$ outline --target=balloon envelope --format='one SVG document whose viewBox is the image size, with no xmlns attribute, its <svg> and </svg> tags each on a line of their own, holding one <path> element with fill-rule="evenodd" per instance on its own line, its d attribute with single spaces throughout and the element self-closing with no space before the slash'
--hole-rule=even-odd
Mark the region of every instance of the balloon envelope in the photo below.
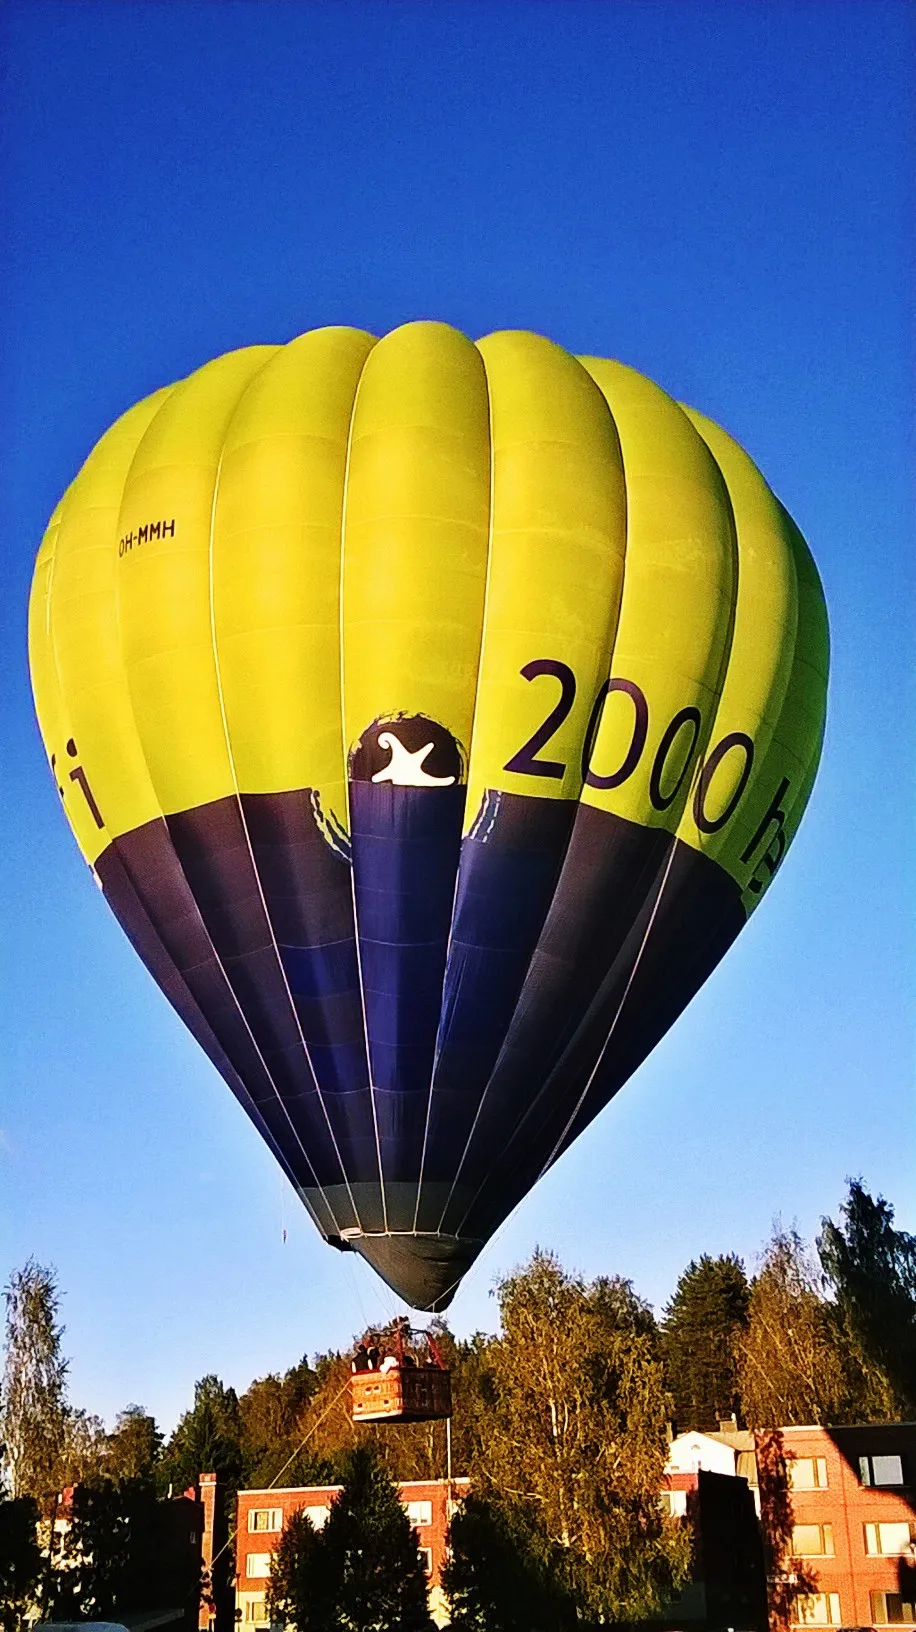
<svg viewBox="0 0 916 1632">
<path fill-rule="evenodd" d="M 376 338 L 338 327 L 225 355 L 131 408 L 98 443 L 53 515 L 34 570 L 29 652 L 40 727 L 66 813 L 107 900 L 148 968 L 247 1111 L 329 1242 L 358 1249 L 412 1306 L 442 1309 L 491 1232 L 639 1065 L 713 969 L 766 891 L 800 822 L 819 760 L 825 709 L 828 631 L 819 581 L 804 539 L 746 454 L 721 430 L 621 363 L 574 357 L 533 333 L 499 332 L 475 344 L 448 326 L 419 322 Z"/>
</svg>

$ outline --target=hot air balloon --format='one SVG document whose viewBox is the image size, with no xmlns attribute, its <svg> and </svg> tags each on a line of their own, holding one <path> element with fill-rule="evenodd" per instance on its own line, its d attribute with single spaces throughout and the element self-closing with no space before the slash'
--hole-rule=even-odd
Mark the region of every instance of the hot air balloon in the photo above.
<svg viewBox="0 0 916 1632">
<path fill-rule="evenodd" d="M 255 1124 L 328 1242 L 358 1251 L 413 1308 L 442 1310 L 491 1233 L 633 1073 L 710 974 L 764 896 L 802 817 L 818 764 L 825 714 L 828 638 L 822 589 L 805 540 L 747 455 L 724 431 L 622 363 L 573 355 L 531 332 L 497 332 L 475 343 L 445 324 L 418 321 L 379 338 L 338 326 L 226 354 L 132 407 L 100 440 L 52 516 L 34 571 L 29 652 L 40 729 L 67 816 L 105 897 L 141 958 Z"/>
</svg>

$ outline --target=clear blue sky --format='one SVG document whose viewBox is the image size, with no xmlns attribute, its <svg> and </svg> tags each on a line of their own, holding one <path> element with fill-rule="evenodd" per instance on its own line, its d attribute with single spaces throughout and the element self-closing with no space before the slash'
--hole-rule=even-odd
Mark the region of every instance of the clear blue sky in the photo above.
<svg viewBox="0 0 916 1632">
<path fill-rule="evenodd" d="M 777 1212 L 811 1235 L 855 1172 L 897 1204 L 899 1221 L 913 1228 L 913 531 L 908 502 L 913 447 L 907 273 L 913 250 L 911 97 L 916 11 L 880 0 L 557 3 L 274 3 L 142 4 L 8 0 L 3 9 L 2 296 L 3 478 L 0 484 L 3 936 L 0 1080 L 0 1274 L 34 1254 L 61 1275 L 74 1400 L 107 1416 L 138 1399 L 170 1426 L 206 1370 L 239 1386 L 392 1311 L 393 1301 L 365 1267 L 324 1248 L 244 1117 L 133 956 L 78 857 L 43 758 L 28 690 L 24 621 L 33 556 L 54 503 L 105 426 L 134 400 L 226 349 L 337 322 L 383 331 L 412 317 L 440 317 L 477 336 L 499 327 L 533 327 L 573 350 L 623 358 L 723 424 L 748 448 L 811 542 L 826 585 L 834 642 L 828 744 L 809 814 L 777 885 L 714 979 L 626 1089 L 499 1234 L 453 1306 L 457 1331 L 495 1324 L 491 1280 L 542 1243 L 585 1272 L 624 1272 L 659 1306 L 692 1255 L 736 1249 L 751 1263 Z"/>
</svg>

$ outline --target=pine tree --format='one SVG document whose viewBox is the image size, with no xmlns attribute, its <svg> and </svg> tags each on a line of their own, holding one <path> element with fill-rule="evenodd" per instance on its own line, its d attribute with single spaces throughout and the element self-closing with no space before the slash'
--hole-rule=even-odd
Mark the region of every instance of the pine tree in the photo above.
<svg viewBox="0 0 916 1632">
<path fill-rule="evenodd" d="M 241 1426 L 238 1399 L 234 1389 L 225 1385 L 213 1374 L 204 1377 L 195 1384 L 193 1408 L 181 1417 L 161 1458 L 159 1479 L 179 1490 L 193 1484 L 201 1471 L 212 1471 L 221 1476 L 226 1488 L 234 1494 L 242 1471 Z"/>
<path fill-rule="evenodd" d="M 848 1196 L 842 1206 L 839 1226 L 824 1217 L 817 1245 L 822 1269 L 834 1296 L 838 1314 L 850 1339 L 858 1346 L 866 1365 L 882 1374 L 889 1386 L 888 1415 L 916 1416 L 916 1236 L 893 1229 L 894 1209 L 881 1195 L 874 1200 L 858 1179 L 849 1181 Z"/>
<path fill-rule="evenodd" d="M 269 1591 L 270 1612 L 286 1624 L 294 1624 L 298 1632 L 431 1632 L 426 1579 L 416 1537 L 403 1510 L 395 1486 L 384 1471 L 371 1445 L 362 1443 L 350 1455 L 343 1485 L 322 1532 L 309 1534 L 311 1527 L 303 1514 L 286 1528 L 276 1555 Z"/>
<path fill-rule="evenodd" d="M 326 1548 L 306 1512 L 300 1511 L 292 1515 L 286 1522 L 273 1557 L 267 1597 L 272 1622 L 296 1628 L 296 1632 L 328 1632 L 335 1609 L 335 1585 Z"/>
<path fill-rule="evenodd" d="M 662 1347 L 667 1385 L 672 1395 L 678 1429 L 716 1429 L 720 1419 L 741 1412 L 738 1394 L 738 1357 L 740 1340 L 747 1326 L 749 1289 L 742 1262 L 732 1254 L 714 1258 L 705 1255 L 697 1262 L 693 1260 L 679 1278 L 673 1297 L 665 1309 L 662 1330 Z"/>
<path fill-rule="evenodd" d="M 69 1363 L 60 1354 L 63 1329 L 58 1320 L 60 1299 L 54 1271 L 30 1259 L 22 1269 L 13 1273 L 6 1289 L 6 1354 L 0 1397 L 0 1434 L 12 1497 L 32 1496 L 41 1502 L 55 1487 L 67 1432 L 66 1380 Z"/>
</svg>

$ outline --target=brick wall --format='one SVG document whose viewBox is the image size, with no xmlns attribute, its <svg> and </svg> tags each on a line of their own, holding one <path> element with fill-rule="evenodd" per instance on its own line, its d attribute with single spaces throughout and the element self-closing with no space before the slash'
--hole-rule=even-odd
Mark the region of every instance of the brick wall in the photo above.
<svg viewBox="0 0 916 1632">
<path fill-rule="evenodd" d="M 916 1423 L 841 1428 L 787 1427 L 781 1431 L 787 1465 L 797 1467 L 790 1495 L 801 1564 L 815 1576 L 818 1593 L 825 1595 L 825 1603 L 797 1606 L 792 1620 L 803 1625 L 806 1611 L 818 1615 L 813 1624 L 865 1627 L 899 1624 L 916 1617 L 916 1469 Z M 894 1462 L 875 1463 L 874 1458 L 897 1459 L 903 1482 L 897 1483 Z M 865 1482 L 876 1477 L 882 1480 L 893 1475 L 895 1483 Z M 872 1594 L 890 1595 L 891 1603 L 873 1598 Z M 894 1550 L 878 1552 L 869 1549 L 884 1545 Z M 867 1538 L 866 1526 L 885 1526 L 883 1530 L 873 1529 Z M 813 1488 L 799 1488 L 811 1480 Z"/>
</svg>

